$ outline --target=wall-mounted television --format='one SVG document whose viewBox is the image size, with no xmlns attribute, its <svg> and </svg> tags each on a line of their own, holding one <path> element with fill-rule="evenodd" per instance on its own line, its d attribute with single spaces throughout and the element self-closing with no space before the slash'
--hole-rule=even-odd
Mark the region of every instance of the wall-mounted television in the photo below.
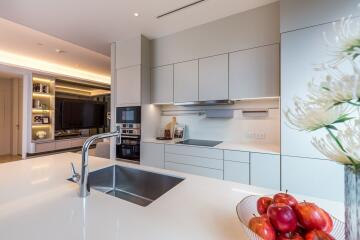
<svg viewBox="0 0 360 240">
<path fill-rule="evenodd" d="M 85 129 L 94 128 L 101 128 L 105 127 L 106 122 L 105 103 L 99 102 L 80 100 L 75 99 L 55 98 L 55 130 Z"/>
</svg>

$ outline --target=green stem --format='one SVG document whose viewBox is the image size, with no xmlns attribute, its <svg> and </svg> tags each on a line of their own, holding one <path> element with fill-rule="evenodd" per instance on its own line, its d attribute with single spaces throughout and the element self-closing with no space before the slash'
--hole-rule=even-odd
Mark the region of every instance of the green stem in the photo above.
<svg viewBox="0 0 360 240">
<path fill-rule="evenodd" d="M 335 141 L 342 151 L 346 153 L 346 151 L 343 146 L 339 140 L 332 131 L 329 127 L 326 127 L 326 129 L 330 135 Z M 356 164 L 356 163 L 351 157 L 346 155 L 346 156 L 350 161 L 356 170 L 357 169 L 360 167 L 360 165 Z"/>
<path fill-rule="evenodd" d="M 349 103 L 351 105 L 355 106 L 360 107 L 360 104 L 359 104 L 349 101 L 346 102 Z"/>
</svg>

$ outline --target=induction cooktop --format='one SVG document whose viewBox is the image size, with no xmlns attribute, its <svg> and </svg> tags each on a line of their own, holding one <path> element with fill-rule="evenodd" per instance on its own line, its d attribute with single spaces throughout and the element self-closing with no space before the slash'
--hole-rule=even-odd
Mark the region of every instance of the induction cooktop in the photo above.
<svg viewBox="0 0 360 240">
<path fill-rule="evenodd" d="M 192 139 L 188 139 L 183 141 L 178 142 L 178 144 L 190 145 L 203 146 L 210 147 L 214 147 L 219 144 L 223 142 L 221 141 L 214 141 L 206 140 Z"/>
</svg>

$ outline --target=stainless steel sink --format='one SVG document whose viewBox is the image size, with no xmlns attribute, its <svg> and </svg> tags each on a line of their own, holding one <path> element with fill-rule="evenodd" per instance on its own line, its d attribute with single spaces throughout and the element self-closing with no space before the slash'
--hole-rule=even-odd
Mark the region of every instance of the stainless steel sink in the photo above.
<svg viewBox="0 0 360 240">
<path fill-rule="evenodd" d="M 91 188 L 121 199 L 143 206 L 147 206 L 185 179 L 166 175 L 164 175 L 145 171 L 136 169 L 114 165 L 112 166 L 89 173 L 89 177 L 88 181 Z"/>
</svg>

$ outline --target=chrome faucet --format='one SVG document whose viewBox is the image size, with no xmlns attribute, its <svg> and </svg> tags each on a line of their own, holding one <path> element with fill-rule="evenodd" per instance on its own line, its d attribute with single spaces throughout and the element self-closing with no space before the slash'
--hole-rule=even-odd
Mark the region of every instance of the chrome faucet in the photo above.
<svg viewBox="0 0 360 240">
<path fill-rule="evenodd" d="M 87 139 L 83 145 L 82 150 L 82 158 L 81 175 L 80 175 L 76 172 L 74 167 L 72 163 L 72 169 L 73 175 L 72 180 L 80 184 L 80 190 L 79 194 L 81 198 L 83 198 L 87 197 L 90 193 L 90 187 L 88 183 L 88 176 L 89 172 L 88 167 L 88 154 L 89 148 L 93 142 L 97 140 L 102 139 L 113 137 L 120 137 L 121 139 L 121 132 L 119 131 L 115 131 L 113 132 L 100 134 L 92 136 Z"/>
</svg>

